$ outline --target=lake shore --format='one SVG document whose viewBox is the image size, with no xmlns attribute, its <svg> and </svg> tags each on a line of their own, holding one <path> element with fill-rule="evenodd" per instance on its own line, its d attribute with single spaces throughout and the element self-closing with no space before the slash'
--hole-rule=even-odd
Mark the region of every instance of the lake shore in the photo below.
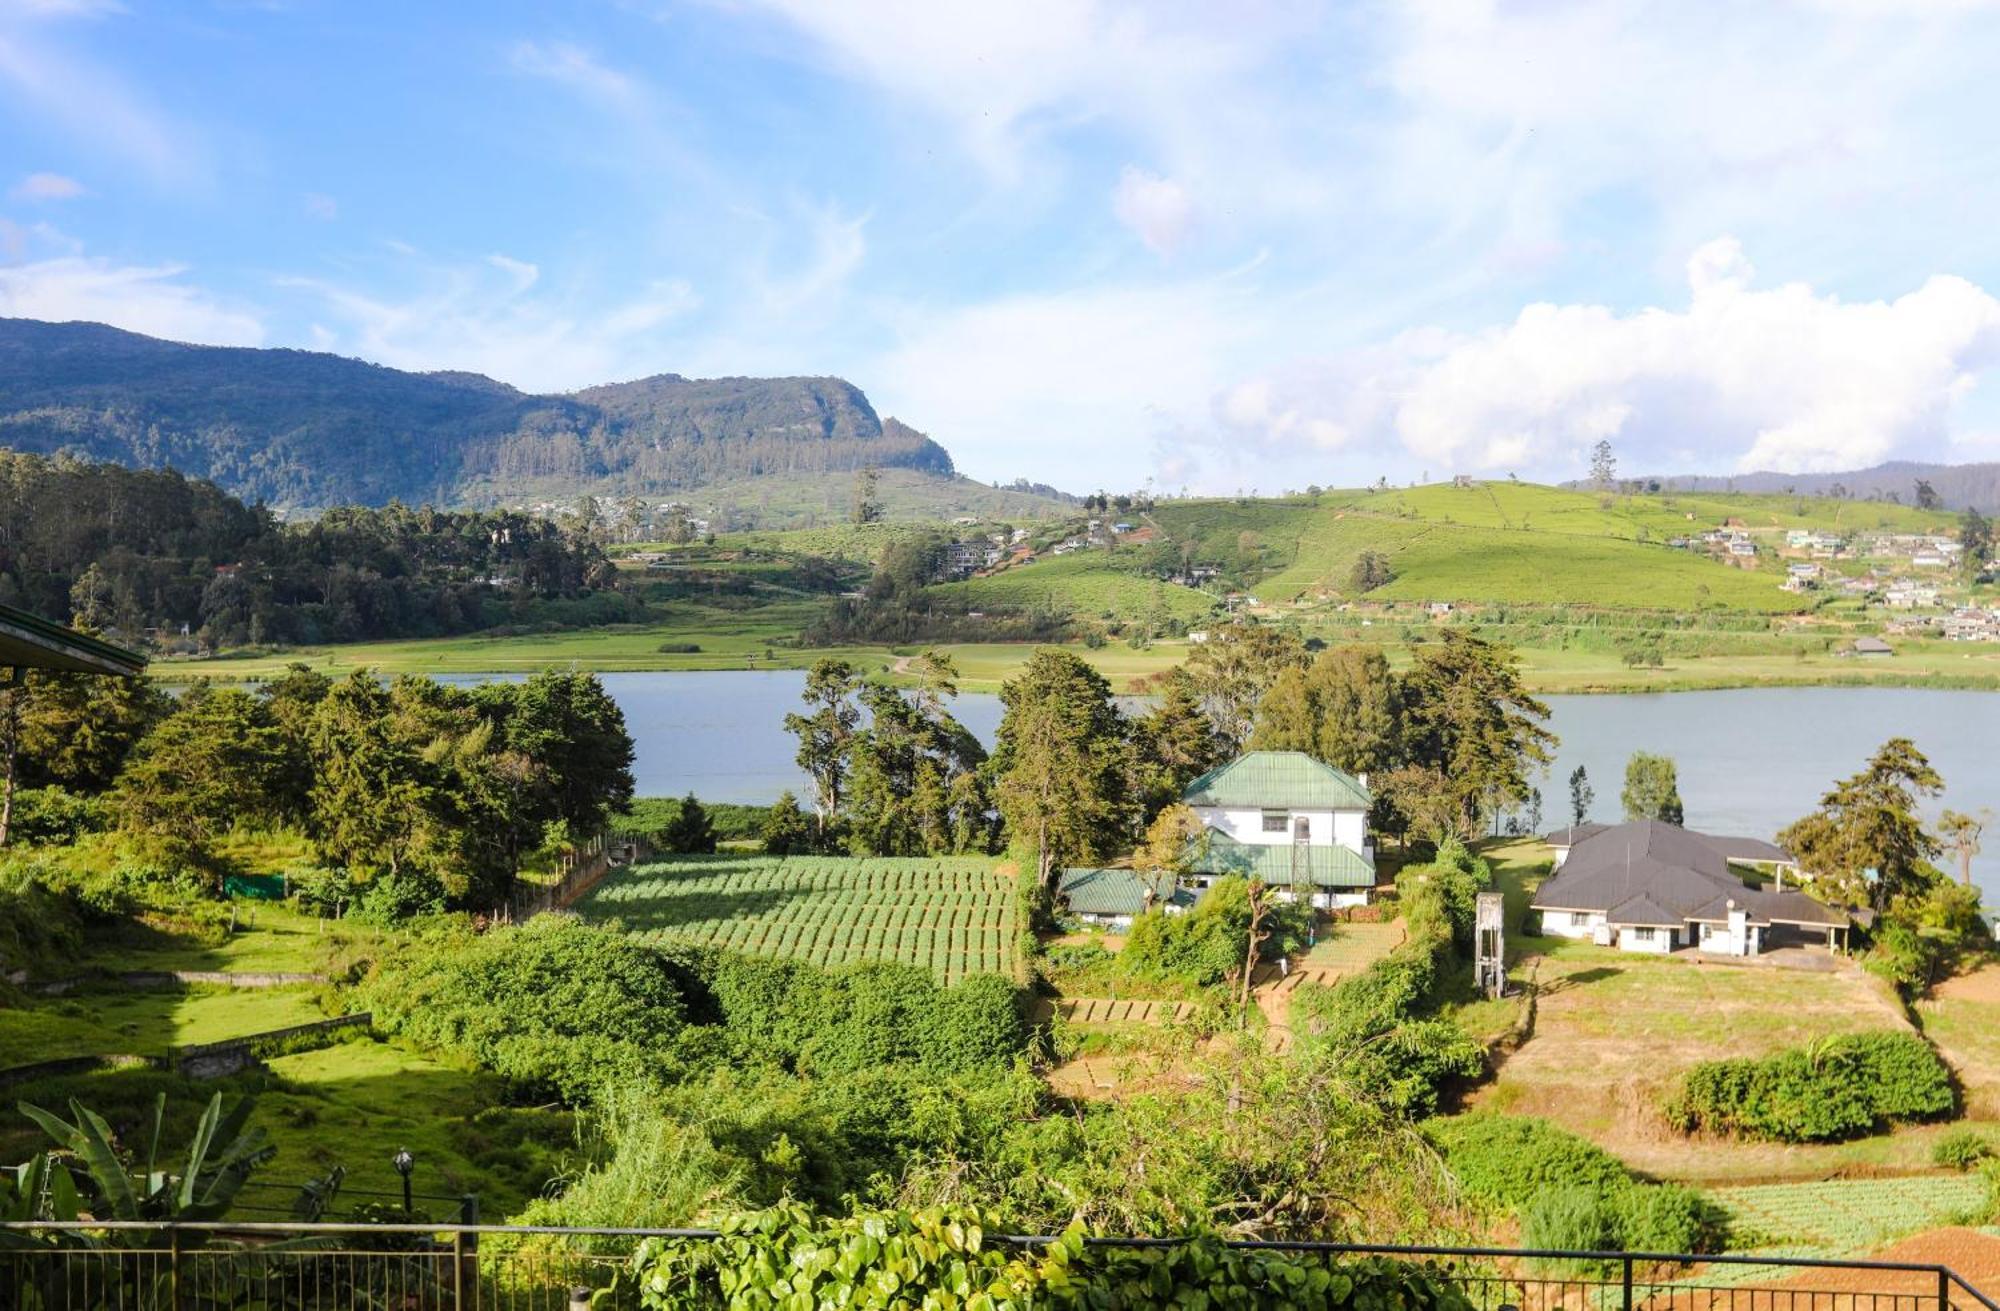
<svg viewBox="0 0 2000 1311">
<path fill-rule="evenodd" d="M 791 635 L 762 622 L 694 631 L 680 625 L 499 636 L 476 636 L 259 651 L 198 660 L 160 659 L 150 669 L 155 680 L 177 684 L 200 678 L 248 682 L 274 677 L 296 662 L 337 677 L 363 667 L 385 674 L 525 673 L 553 665 L 599 672 L 671 672 L 805 669 L 822 657 L 844 658 L 868 674 L 894 678 L 897 660 L 915 647 L 866 646 L 803 648 L 779 644 Z M 1894 687 L 2000 691 L 2000 644 L 1911 642 L 1889 657 L 1860 658 L 1822 652 L 1674 658 L 1660 668 L 1630 667 L 1612 651 L 1520 647 L 1524 677 L 1533 692 L 1548 694 L 1614 694 L 1775 687 Z M 1138 650 L 1121 643 L 1076 650 L 1124 693 L 1142 691 L 1146 680 L 1183 661 L 1191 648 L 1186 641 L 1160 641 Z M 964 691 L 993 692 L 1027 660 L 1034 644 L 945 644 L 957 663 Z M 1387 643 L 1394 664 L 1407 659 L 1407 647 Z"/>
</svg>

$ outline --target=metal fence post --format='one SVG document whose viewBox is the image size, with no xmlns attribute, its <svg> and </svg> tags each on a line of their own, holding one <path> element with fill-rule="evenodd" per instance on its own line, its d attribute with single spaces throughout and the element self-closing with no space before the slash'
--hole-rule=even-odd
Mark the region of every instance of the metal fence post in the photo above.
<svg viewBox="0 0 2000 1311">
<path fill-rule="evenodd" d="M 1950 1311 L 1950 1289 L 1951 1273 L 1946 1267 L 1940 1266 L 1937 1275 L 1937 1289 L 1938 1311 Z"/>
<path fill-rule="evenodd" d="M 1633 1258 L 1627 1253 L 1622 1259 L 1622 1303 L 1623 1311 L 1632 1311 L 1633 1305 L 1633 1283 L 1634 1277 Z"/>
<path fill-rule="evenodd" d="M 178 1227 L 169 1225 L 169 1285 L 170 1293 L 169 1304 L 175 1311 L 179 1311 L 181 1303 L 180 1292 L 180 1275 L 181 1271 L 180 1248 L 180 1233 Z"/>
</svg>

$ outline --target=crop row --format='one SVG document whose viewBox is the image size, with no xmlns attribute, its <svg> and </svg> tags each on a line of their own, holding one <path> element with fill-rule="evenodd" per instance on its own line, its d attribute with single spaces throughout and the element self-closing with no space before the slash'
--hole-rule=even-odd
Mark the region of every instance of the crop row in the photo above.
<svg viewBox="0 0 2000 1311">
<path fill-rule="evenodd" d="M 684 941 L 829 965 L 861 960 L 896 960 L 931 969 L 948 981 L 973 972 L 1011 972 L 1015 947 L 1012 884 L 981 859 L 799 858 L 720 856 L 651 862 L 603 882 L 578 908 L 590 918 L 613 919 L 647 942 Z"/>
<path fill-rule="evenodd" d="M 1734 1226 L 1783 1243 L 1802 1243 L 1847 1254 L 1869 1251 L 1905 1234 L 1948 1222 L 1955 1216 L 1977 1206 L 1984 1199 L 1984 1181 L 1968 1174 L 1901 1178 L 1838 1180 L 1719 1189 L 1714 1195 L 1730 1212 Z"/>
</svg>

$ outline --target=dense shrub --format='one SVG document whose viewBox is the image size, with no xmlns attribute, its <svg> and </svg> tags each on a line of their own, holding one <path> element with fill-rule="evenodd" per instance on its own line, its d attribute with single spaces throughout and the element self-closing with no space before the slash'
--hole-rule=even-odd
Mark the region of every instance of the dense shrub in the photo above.
<svg viewBox="0 0 2000 1311">
<path fill-rule="evenodd" d="M 1629 1175 L 1621 1161 L 1594 1144 L 1542 1119 L 1482 1113 L 1434 1119 L 1424 1129 L 1468 1195 L 1487 1205 L 1508 1210 L 1517 1209 L 1545 1191 L 1567 1186 L 1578 1186 L 1599 1191 L 1628 1183 Z"/>
<path fill-rule="evenodd" d="M 1249 884 L 1241 878 L 1232 876 L 1217 880 L 1189 913 L 1170 915 L 1160 910 L 1135 917 L 1119 957 L 1120 970 L 1139 978 L 1176 979 L 1206 987 L 1242 973 L 1247 946 L 1250 918 Z M 1301 903 L 1270 900 L 1259 928 L 1266 936 L 1260 944 L 1260 959 L 1276 959 L 1304 946 L 1311 918 L 1309 908 Z"/>
<path fill-rule="evenodd" d="M 101 832 L 109 826 L 109 808 L 101 798 L 74 793 L 59 787 L 20 790 L 15 794 L 8 833 L 9 841 L 27 846 L 71 844 L 85 834 Z"/>
<path fill-rule="evenodd" d="M 458 928 L 428 934 L 383 961 L 360 988 L 360 1004 L 373 1011 L 377 1026 L 430 1050 L 467 1057 L 537 1092 L 550 1089 L 568 1098 L 582 1097 L 610 1077 L 653 1070 L 673 1049 L 687 1012 L 672 970 L 660 956 L 618 933 L 560 916 L 543 916 L 518 929 L 500 929 L 479 936 Z"/>
<path fill-rule="evenodd" d="M 1965 1172 L 1994 1157 L 1994 1147 L 1985 1137 L 1971 1130 L 1958 1130 L 1943 1136 L 1935 1143 L 1932 1153 L 1933 1163 L 1943 1168 Z"/>
<path fill-rule="evenodd" d="M 1456 959 L 1455 943 L 1471 935 L 1475 894 L 1490 882 L 1490 869 L 1455 842 L 1446 842 L 1433 865 L 1407 868 L 1398 875 L 1399 901 L 1407 928 L 1404 942 L 1375 965 L 1330 987 L 1301 984 L 1292 1001 L 1293 1024 L 1311 1044 L 1338 1052 L 1351 1086 L 1383 1105 L 1416 1117 L 1435 1113 L 1447 1083 L 1475 1077 L 1484 1070 L 1484 1050 L 1451 1021 L 1433 1018 L 1439 975 Z"/>
<path fill-rule="evenodd" d="M 1632 1251 L 1699 1254 L 1716 1251 L 1727 1237 L 1726 1215 L 1702 1194 L 1678 1185 L 1627 1184 L 1596 1188 L 1582 1185 L 1546 1189 L 1527 1201 L 1519 1210 L 1522 1246 L 1530 1248 L 1593 1251 Z"/>
<path fill-rule="evenodd" d="M 1706 1062 L 1693 1067 L 1663 1107 L 1669 1121 L 1684 1132 L 1699 1130 L 1789 1142 L 1833 1141 L 1867 1134 L 1888 1123 L 1932 1119 L 1949 1114 L 1956 1106 L 1950 1071 L 1921 1038 L 1907 1033 L 1870 1033 L 1834 1037 L 1809 1047 L 1784 1050 L 1764 1058 L 1740 1058 Z"/>
<path fill-rule="evenodd" d="M 1228 1247 L 1212 1237 L 1147 1250 L 1090 1245 L 1077 1227 L 1050 1246 L 1022 1250 L 989 1237 L 1002 1231 L 995 1218 L 967 1208 L 856 1214 L 842 1219 L 820 1219 L 799 1206 L 788 1206 L 722 1218 L 723 1238 L 709 1243 L 648 1238 L 634 1255 L 633 1270 L 642 1303 L 652 1311 L 731 1305 L 1035 1306 L 1052 1308 L 1186 1306 L 1327 1311 L 1393 1306 L 1403 1311 L 1471 1311 L 1465 1293 L 1440 1270 L 1410 1263 Z"/>
<path fill-rule="evenodd" d="M 908 1064 L 940 1074 L 1004 1068 L 1027 1049 L 1028 1032 L 1018 991 L 1008 980 L 994 975 L 972 975 L 947 988 L 925 970 L 893 962 L 861 962 L 828 970 L 805 963 L 710 952 L 688 952 L 678 955 L 698 1017 L 726 1026 L 728 1042 L 738 1061 L 772 1063 L 814 1074 L 829 1074 L 869 1069 L 890 1063 Z"/>
</svg>

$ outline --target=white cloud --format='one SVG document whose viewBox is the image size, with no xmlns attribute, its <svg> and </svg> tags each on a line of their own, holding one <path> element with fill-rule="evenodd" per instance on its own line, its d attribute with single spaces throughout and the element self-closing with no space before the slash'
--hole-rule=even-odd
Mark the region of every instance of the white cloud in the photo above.
<svg viewBox="0 0 2000 1311">
<path fill-rule="evenodd" d="M 121 266 L 102 259 L 68 256 L 0 268 L 0 315 L 58 321 L 78 320 L 103 323 L 172 340 L 221 345 L 259 345 L 264 339 L 264 327 L 256 314 L 224 303 L 182 280 L 184 265 Z"/>
<path fill-rule="evenodd" d="M 1235 287 L 1223 282 L 1194 281 L 1160 287 L 1116 286 L 1025 296 L 910 316 L 901 326 L 902 342 L 870 367 L 864 380 L 882 412 L 904 416 L 945 442 L 976 477 L 1030 476 L 1063 485 L 1135 486 L 1147 471 L 1137 451 L 1203 414 L 1210 397 L 1227 382 L 1227 361 L 1240 346 L 1242 308 Z"/>
<path fill-rule="evenodd" d="M 682 320 L 699 302 L 687 283 L 669 278 L 641 285 L 608 304 L 565 293 L 537 294 L 541 271 L 533 264 L 497 254 L 471 264 L 421 262 L 413 255 L 403 257 L 396 276 L 416 285 L 402 295 L 362 294 L 349 284 L 297 278 L 282 279 L 280 287 L 305 294 L 313 303 L 312 330 L 320 347 L 411 370 L 464 370 L 487 374 L 530 391 L 559 391 L 661 371 L 661 342 L 653 334 Z"/>
<path fill-rule="evenodd" d="M 516 71 L 564 85 L 591 97 L 618 106 L 631 107 L 641 96 L 640 88 L 631 77 L 602 63 L 593 53 L 571 43 L 524 40 L 515 43 L 510 50 L 510 63 Z"/>
<path fill-rule="evenodd" d="M 17 199 L 32 201 L 56 201 L 76 198 L 86 194 L 86 189 L 76 179 L 50 172 L 36 172 L 28 175 L 12 188 L 10 194 Z"/>
<path fill-rule="evenodd" d="M 46 0 L 0 8 L 0 91 L 91 148 L 103 151 L 138 169 L 157 184 L 183 185 L 201 178 L 206 168 L 193 134 L 129 85 L 125 78 L 108 68 L 71 54 L 50 32 L 63 20 L 91 18 L 119 11 L 114 5 Z"/>
<path fill-rule="evenodd" d="M 1179 182 L 1147 172 L 1134 166 L 1126 166 L 1113 195 L 1113 211 L 1118 220 L 1135 234 L 1150 249 L 1163 257 L 1175 253 L 1186 239 L 1194 222 L 1194 205 L 1189 193 Z"/>
<path fill-rule="evenodd" d="M 1218 419 L 1237 431 L 1283 442 L 1342 433 L 1380 445 L 1398 443 L 1435 469 L 1563 468 L 1576 465 L 1582 449 L 1602 437 L 1643 452 L 1649 465 L 1796 471 L 1840 470 L 1945 449 L 1952 410 L 2000 349 L 2000 301 L 1965 279 L 1938 275 L 1893 301 L 1847 302 L 1796 283 L 1755 291 L 1750 266 L 1735 240 L 1726 237 L 1700 247 L 1688 262 L 1689 302 L 1684 310 L 1649 308 L 1625 315 L 1595 304 L 1528 305 L 1512 323 L 1469 334 L 1408 332 L 1379 348 L 1240 385 L 1218 401 Z"/>
</svg>

